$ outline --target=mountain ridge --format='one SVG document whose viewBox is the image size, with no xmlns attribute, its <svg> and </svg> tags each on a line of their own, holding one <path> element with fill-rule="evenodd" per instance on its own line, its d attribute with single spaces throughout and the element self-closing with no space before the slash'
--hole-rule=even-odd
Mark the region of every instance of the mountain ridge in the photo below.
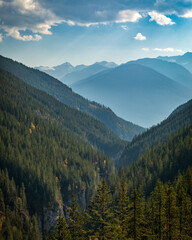
<svg viewBox="0 0 192 240">
<path fill-rule="evenodd" d="M 111 130 L 123 140 L 130 140 L 137 134 L 145 130 L 145 129 L 130 122 L 124 120 L 120 118 L 112 112 L 112 110 L 94 102 L 88 101 L 88 100 L 73 92 L 71 88 L 68 87 L 62 83 L 58 80 L 38 70 L 33 69 L 26 66 L 22 64 L 7 58 L 0 56 L 0 67 L 9 72 L 14 74 L 30 85 L 42 90 L 51 95 L 61 102 L 65 104 L 88 114 L 92 116 L 101 121 Z"/>
<path fill-rule="evenodd" d="M 112 108 L 120 116 L 125 119 L 129 118 L 131 121 L 144 126 L 151 126 L 161 121 L 172 111 L 179 105 L 190 99 L 191 93 L 187 88 L 175 81 L 150 68 L 137 63 L 129 63 L 121 65 L 120 66 L 109 71 L 99 73 L 88 78 L 79 81 L 71 86 L 78 93 L 92 100 L 100 102 Z"/>
<path fill-rule="evenodd" d="M 189 100 L 189 101 L 183 104 L 178 107 L 163 121 L 159 124 L 149 129 L 144 133 L 134 138 L 131 143 L 129 143 L 120 157 L 119 166 L 128 165 L 135 161 L 143 154 L 148 150 L 153 147 L 157 146 L 167 140 L 171 135 L 175 134 L 178 130 L 191 124 L 192 124 L 192 100 Z"/>
</svg>

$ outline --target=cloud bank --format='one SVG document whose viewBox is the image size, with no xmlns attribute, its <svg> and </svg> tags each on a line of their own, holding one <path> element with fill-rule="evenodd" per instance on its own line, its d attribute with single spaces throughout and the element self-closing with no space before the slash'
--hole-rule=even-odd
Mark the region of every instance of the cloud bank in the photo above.
<svg viewBox="0 0 192 240">
<path fill-rule="evenodd" d="M 158 25 L 165 26 L 170 26 L 175 24 L 175 23 L 170 16 L 175 15 L 184 18 L 192 18 L 192 1 L 188 0 L 136 0 L 132 1 L 122 0 L 80 0 L 59 0 L 55 1 L 49 0 L 0 0 L 0 29 L 2 30 L 3 36 L 1 36 L 1 40 L 7 36 L 10 36 L 16 39 L 24 41 L 37 41 L 42 39 L 42 35 L 51 35 L 52 33 L 51 29 L 52 27 L 62 23 L 66 23 L 71 26 L 76 26 L 88 27 L 100 24 L 106 25 L 113 23 L 119 24 L 128 23 L 135 23 L 148 16 L 150 17 L 149 22 L 155 21 Z"/>
</svg>

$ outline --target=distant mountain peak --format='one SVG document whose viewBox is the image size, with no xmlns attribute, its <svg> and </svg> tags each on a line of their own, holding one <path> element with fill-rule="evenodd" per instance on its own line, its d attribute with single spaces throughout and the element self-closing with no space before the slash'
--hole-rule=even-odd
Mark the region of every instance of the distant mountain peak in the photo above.
<svg viewBox="0 0 192 240">
<path fill-rule="evenodd" d="M 192 52 L 187 52 L 182 56 L 191 56 L 192 58 Z"/>
<path fill-rule="evenodd" d="M 65 67 L 63 66 L 67 67 L 65 66 L 72 67 L 74 66 L 72 64 L 68 62 L 65 62 L 59 65 L 54 67 L 54 68 Z"/>
<path fill-rule="evenodd" d="M 108 68 L 114 68 L 118 66 L 117 64 L 113 62 L 102 61 L 100 62 L 96 62 L 96 64 L 98 64 Z"/>
</svg>

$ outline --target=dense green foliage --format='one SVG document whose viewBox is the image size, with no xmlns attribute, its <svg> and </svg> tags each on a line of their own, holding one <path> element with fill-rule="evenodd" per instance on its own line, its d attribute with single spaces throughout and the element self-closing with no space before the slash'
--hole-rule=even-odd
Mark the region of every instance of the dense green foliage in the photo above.
<svg viewBox="0 0 192 240">
<path fill-rule="evenodd" d="M 71 133 L 74 132 L 89 135 L 94 139 L 97 134 L 97 129 L 102 125 L 96 125 L 97 121 L 89 117 L 84 114 L 69 108 L 58 102 L 53 98 L 27 85 L 7 72 L 1 71 L 0 74 L 1 79 L 0 84 L 0 168 L 3 169 L 7 168 L 10 176 L 14 178 L 16 184 L 20 186 L 22 182 L 25 183 L 27 199 L 30 207 L 30 211 L 35 212 L 41 211 L 43 206 L 50 204 L 54 201 L 67 203 L 72 193 L 75 192 L 78 199 L 81 199 L 81 203 L 85 206 L 100 180 L 100 176 L 106 176 L 109 182 L 114 173 L 114 169 L 113 162 L 105 155 L 99 151 L 95 151 L 93 147 L 86 143 L 84 138 Z M 105 134 L 105 127 L 102 132 Z M 93 128 L 91 130 L 91 124 L 93 124 Z M 92 121 L 89 124 L 88 120 Z"/>
<path fill-rule="evenodd" d="M 67 106 L 61 103 L 45 93 L 27 85 L 22 81 L 12 75 L 1 70 L 0 72 L 1 76 L 1 86 L 2 96 L 5 92 L 8 94 L 7 97 L 11 97 L 11 100 L 15 102 L 19 106 L 23 106 L 31 110 L 33 114 L 37 115 L 43 119 L 47 119 L 51 121 L 55 121 L 59 128 L 64 127 L 70 131 L 81 136 L 86 140 L 86 139 L 95 147 L 106 153 L 111 156 L 115 156 L 120 152 L 121 152 L 125 144 L 123 141 L 122 141 L 102 124 L 102 123 L 87 115 L 81 112 Z M 1 103 L 2 108 L 9 108 L 9 102 L 5 98 Z M 17 106 L 14 107 L 17 108 Z"/>
<path fill-rule="evenodd" d="M 187 167 L 192 165 L 192 140 L 191 142 L 192 136 L 192 125 L 188 126 L 190 127 L 185 127 L 176 134 L 170 137 L 169 139 L 159 146 L 153 147 L 144 154 L 135 162 L 131 164 L 131 166 L 120 169 L 120 175 L 124 175 L 125 179 L 127 179 L 128 186 L 130 190 L 135 186 L 143 190 L 147 195 L 151 192 L 154 187 L 154 185 L 158 178 L 165 182 L 169 181 L 173 181 L 177 175 L 181 172 L 186 171 Z"/>
<path fill-rule="evenodd" d="M 165 120 L 160 124 L 151 128 L 147 131 L 140 135 L 134 138 L 130 144 L 129 142 L 123 153 L 121 157 L 119 162 L 119 166 L 128 165 L 132 162 L 136 161 L 139 157 L 153 146 L 156 146 L 162 143 L 167 140 L 170 136 L 176 133 L 177 131 L 185 126 L 190 125 L 192 122 L 192 100 L 190 100 L 190 101 L 182 105 L 177 109 Z"/>
<path fill-rule="evenodd" d="M 192 177 L 192 170 L 190 167 L 185 174 L 178 177 L 172 185 L 169 181 L 166 185 L 159 180 L 158 180 L 155 187 L 148 198 L 146 199 L 135 189 L 128 195 L 126 191 L 122 199 L 122 190 L 127 188 L 127 186 L 124 182 L 118 192 L 117 198 L 113 197 L 113 200 L 109 189 L 104 179 L 98 187 L 98 192 L 90 203 L 88 210 L 84 213 L 78 213 L 82 215 L 86 215 L 84 230 L 86 234 L 83 239 L 116 240 L 139 240 L 143 239 L 150 240 L 166 240 L 183 239 L 188 240 L 192 239 Z M 70 229 L 70 216 L 67 218 L 68 230 Z M 118 206 L 119 201 L 123 201 L 123 205 Z M 74 223 L 78 226 L 78 220 Z M 53 238 L 57 240 L 61 238 Z M 81 239 L 77 237 L 76 239 Z"/>
<path fill-rule="evenodd" d="M 36 216 L 30 217 L 28 210 L 27 202 L 25 192 L 25 188 L 22 183 L 20 188 L 17 188 L 14 180 L 9 178 L 7 170 L 3 171 L 0 170 L 0 239 L 15 240 L 33 240 L 35 239 L 40 240 L 41 236 L 38 228 Z"/>
<path fill-rule="evenodd" d="M 122 139 L 127 140 L 131 140 L 135 135 L 140 133 L 144 131 L 144 128 L 140 127 L 136 125 L 126 121 L 116 116 L 110 109 L 100 105 L 95 102 L 91 102 L 87 100 L 79 95 L 75 93 L 68 87 L 59 81 L 52 77 L 38 70 L 33 69 L 25 66 L 24 65 L 7 58 L 0 56 L 0 68 L 1 68 L 15 75 L 21 79 L 28 84 L 34 87 L 44 91 L 57 99 L 61 102 L 65 104 L 88 114 L 94 117 L 99 120 L 103 123 L 112 131 Z"/>
<path fill-rule="evenodd" d="M 172 113 L 169 118 L 156 127 L 137 137 L 130 143 L 125 152 L 130 154 L 128 160 L 130 164 L 125 167 L 119 168 L 119 174 L 116 174 L 114 163 L 105 153 L 115 155 L 122 151 L 125 143 L 119 139 L 97 120 L 81 112 L 66 106 L 47 94 L 28 85 L 10 73 L 0 70 L 0 239 L 41 239 L 38 228 L 36 214 L 43 223 L 44 208 L 48 209 L 57 204 L 62 213 L 62 205 L 67 206 L 65 210 L 66 218 L 59 217 L 54 231 L 50 234 L 49 239 L 55 240 L 59 239 L 82 240 L 99 238 L 104 240 L 111 239 L 122 240 L 131 239 L 168 240 L 181 239 L 192 240 L 192 169 L 187 167 L 192 166 L 192 127 L 191 123 L 192 117 L 192 100 L 181 106 Z M 42 233 L 45 230 L 41 223 Z"/>
</svg>

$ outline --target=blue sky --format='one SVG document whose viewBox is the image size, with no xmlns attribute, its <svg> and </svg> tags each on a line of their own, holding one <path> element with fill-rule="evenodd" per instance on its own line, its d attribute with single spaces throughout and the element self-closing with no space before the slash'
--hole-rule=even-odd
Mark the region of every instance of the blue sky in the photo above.
<svg viewBox="0 0 192 240">
<path fill-rule="evenodd" d="M 0 54 L 19 61 L 29 66 L 54 66 L 67 61 L 74 65 L 81 64 L 91 64 L 97 61 L 105 60 L 120 63 L 139 58 L 148 57 L 155 57 L 161 55 L 180 55 L 188 51 L 192 51 L 192 0 L 153 0 L 92 0 L 31 0 L 0 0 Z"/>
</svg>

